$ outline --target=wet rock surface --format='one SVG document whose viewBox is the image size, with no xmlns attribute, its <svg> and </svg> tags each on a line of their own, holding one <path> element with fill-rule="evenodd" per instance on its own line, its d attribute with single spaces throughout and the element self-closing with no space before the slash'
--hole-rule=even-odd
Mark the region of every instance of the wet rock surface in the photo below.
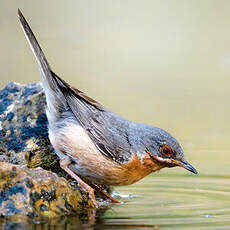
<svg viewBox="0 0 230 230">
<path fill-rule="evenodd" d="M 0 216 L 26 215 L 33 218 L 38 216 L 55 217 L 72 213 L 77 213 L 86 208 L 92 207 L 92 204 L 87 195 L 77 187 L 76 183 L 70 178 L 60 169 L 58 159 L 51 146 L 48 138 L 47 119 L 45 113 L 45 106 L 46 102 L 41 83 L 33 83 L 26 85 L 22 85 L 12 82 L 4 87 L 0 92 Z"/>
<path fill-rule="evenodd" d="M 74 190 L 64 177 L 58 177 L 55 173 L 38 168 L 32 169 L 18 165 L 2 162 L 0 162 L 0 169 L 1 167 L 0 176 L 0 213 L 10 215 L 20 214 L 32 217 L 36 217 L 40 214 L 44 216 L 53 217 L 58 217 L 58 216 L 75 212 L 80 209 L 83 204 L 87 204 L 87 200 L 84 200 L 84 196 L 82 196 L 79 190 Z"/>
</svg>

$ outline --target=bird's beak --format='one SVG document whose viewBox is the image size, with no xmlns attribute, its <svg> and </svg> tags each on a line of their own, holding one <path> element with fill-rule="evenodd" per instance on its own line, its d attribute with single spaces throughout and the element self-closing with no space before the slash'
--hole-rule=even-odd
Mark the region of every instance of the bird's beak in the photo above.
<svg viewBox="0 0 230 230">
<path fill-rule="evenodd" d="M 190 164 L 186 161 L 185 160 L 183 161 L 178 161 L 174 159 L 171 159 L 171 161 L 175 163 L 177 165 L 182 167 L 195 174 L 198 174 L 197 170 Z"/>
</svg>

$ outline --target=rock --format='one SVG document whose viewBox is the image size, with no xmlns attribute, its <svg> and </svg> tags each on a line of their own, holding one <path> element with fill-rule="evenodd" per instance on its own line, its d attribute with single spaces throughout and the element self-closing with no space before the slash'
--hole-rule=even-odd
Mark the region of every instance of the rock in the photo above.
<svg viewBox="0 0 230 230">
<path fill-rule="evenodd" d="M 51 146 L 48 138 L 47 119 L 45 113 L 45 106 L 46 102 L 41 83 L 33 83 L 26 85 L 21 85 L 10 81 L 0 92 L 0 160 L 16 164 L 28 164 L 29 167 L 36 167 L 40 166 L 45 169 L 49 169 L 54 166 L 58 166 L 57 161 L 58 159 Z"/>
<path fill-rule="evenodd" d="M 58 177 L 55 173 L 38 168 L 32 169 L 18 165 L 2 162 L 0 162 L 0 209 L 0 213 L 10 215 L 18 214 L 25 215 L 32 217 L 36 217 L 40 215 L 51 217 L 56 217 L 79 210 L 83 203 L 87 205 L 87 201 L 86 197 L 82 196 L 79 190 L 74 190 L 64 177 Z"/>
<path fill-rule="evenodd" d="M 64 171 L 60 169 L 58 159 L 50 143 L 48 138 L 47 119 L 45 113 L 45 108 L 46 102 L 41 83 L 33 83 L 26 85 L 21 85 L 10 81 L 0 92 L 0 213 L 3 217 L 17 214 L 31 216 L 31 217 L 42 216 L 54 217 L 78 211 L 83 208 L 89 208 L 92 204 L 87 195 L 79 189 L 73 181 Z"/>
</svg>

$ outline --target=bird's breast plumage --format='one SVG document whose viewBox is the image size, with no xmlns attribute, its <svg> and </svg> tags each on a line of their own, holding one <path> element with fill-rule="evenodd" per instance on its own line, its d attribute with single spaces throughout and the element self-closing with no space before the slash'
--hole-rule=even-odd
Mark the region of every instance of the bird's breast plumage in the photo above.
<svg viewBox="0 0 230 230">
<path fill-rule="evenodd" d="M 97 148 L 94 143 L 90 138 L 84 128 L 78 124 L 73 122 L 65 122 L 65 126 L 61 128 L 58 126 L 58 132 L 50 129 L 50 139 L 58 155 L 67 155 L 71 158 L 73 162 L 70 167 L 74 172 L 83 177 L 93 182 L 98 184 L 119 185 L 128 185 L 134 183 L 154 171 L 156 171 L 162 168 L 161 166 L 152 160 L 148 153 L 144 153 L 141 158 L 134 153 L 132 153 L 125 163 L 119 163 L 115 161 L 110 158 L 103 155 Z"/>
</svg>

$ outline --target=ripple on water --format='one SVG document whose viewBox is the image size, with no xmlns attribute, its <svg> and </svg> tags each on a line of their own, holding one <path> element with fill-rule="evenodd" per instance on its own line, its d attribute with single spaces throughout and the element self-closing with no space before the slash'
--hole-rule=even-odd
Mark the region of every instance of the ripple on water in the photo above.
<svg viewBox="0 0 230 230">
<path fill-rule="evenodd" d="M 134 185 L 126 187 L 122 187 L 117 190 L 121 193 L 131 193 L 136 195 L 131 200 L 124 199 L 124 205 L 115 205 L 105 213 L 104 225 L 113 229 L 124 227 L 130 227 L 134 229 L 156 228 L 173 228 L 177 229 L 178 227 L 187 228 L 197 228 L 202 229 L 211 228 L 216 229 L 216 227 L 226 229 L 230 227 L 230 177 L 226 176 L 204 176 L 200 175 L 195 177 L 191 175 L 183 176 L 185 175 L 153 175 Z"/>
</svg>

